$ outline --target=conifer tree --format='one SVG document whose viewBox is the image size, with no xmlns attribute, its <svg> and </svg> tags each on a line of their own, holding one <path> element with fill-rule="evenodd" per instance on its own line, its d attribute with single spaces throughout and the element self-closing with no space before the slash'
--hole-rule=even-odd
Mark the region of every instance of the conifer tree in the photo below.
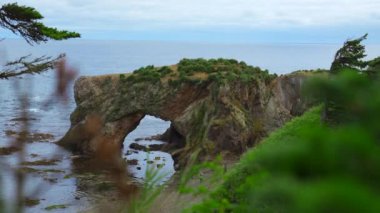
<svg viewBox="0 0 380 213">
<path fill-rule="evenodd" d="M 20 36 L 26 40 L 31 45 L 38 44 L 42 42 L 46 42 L 49 40 L 62 40 L 81 37 L 79 33 L 63 30 L 59 30 L 56 28 L 45 26 L 41 21 L 43 17 L 35 8 L 26 6 L 21 6 L 16 3 L 9 3 L 1 6 L 0 11 L 0 27 L 9 30 L 15 34 Z M 25 74 L 36 74 L 52 69 L 56 61 L 64 57 L 64 55 L 62 54 L 55 58 L 45 56 L 29 60 L 30 56 L 24 56 L 17 60 L 9 62 L 5 65 L 5 69 L 0 72 L 0 79 L 6 79 Z"/>
<path fill-rule="evenodd" d="M 330 69 L 331 73 L 335 74 L 343 70 L 348 68 L 351 69 L 356 69 L 360 71 L 366 67 L 369 63 L 363 60 L 366 56 L 365 51 L 365 46 L 360 43 L 367 38 L 368 34 L 365 34 L 365 35 L 359 38 L 351 40 L 347 40 L 340 49 L 336 52 L 333 63 L 332 64 Z"/>
</svg>

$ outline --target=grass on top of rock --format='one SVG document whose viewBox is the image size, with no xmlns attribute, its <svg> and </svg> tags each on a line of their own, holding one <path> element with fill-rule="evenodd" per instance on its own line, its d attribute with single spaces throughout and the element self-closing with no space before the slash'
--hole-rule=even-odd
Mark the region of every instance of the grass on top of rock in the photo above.
<svg viewBox="0 0 380 213">
<path fill-rule="evenodd" d="M 263 70 L 258 67 L 251 66 L 242 61 L 238 61 L 233 59 L 207 59 L 200 58 L 196 59 L 183 59 L 176 65 L 170 66 L 156 67 L 152 65 L 135 70 L 132 75 L 120 74 L 120 80 L 126 82 L 140 82 L 144 81 L 157 82 L 168 82 L 170 85 L 175 86 L 184 83 L 200 84 L 205 82 L 212 81 L 219 83 L 226 83 L 231 81 L 240 80 L 246 83 L 258 80 L 262 80 L 269 82 L 276 77 L 276 74 L 269 74 L 268 70 Z"/>
<path fill-rule="evenodd" d="M 289 74 L 290 76 L 293 75 L 303 74 L 305 76 L 310 76 L 323 75 L 327 75 L 325 76 L 329 75 L 329 70 L 325 69 L 312 69 L 310 70 L 298 70 L 294 71 Z"/>
</svg>

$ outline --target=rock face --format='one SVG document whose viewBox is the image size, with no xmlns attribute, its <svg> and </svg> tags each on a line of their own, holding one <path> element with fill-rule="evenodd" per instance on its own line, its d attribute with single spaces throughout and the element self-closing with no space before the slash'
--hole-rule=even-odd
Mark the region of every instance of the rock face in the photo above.
<svg viewBox="0 0 380 213">
<path fill-rule="evenodd" d="M 225 151 L 236 153 L 241 153 L 248 147 L 253 145 L 261 138 L 282 125 L 294 116 L 302 113 L 307 108 L 301 100 L 300 89 L 306 75 L 298 74 L 276 77 L 269 80 L 257 80 L 248 82 L 237 79 L 222 83 L 210 78 L 205 79 L 199 72 L 197 76 L 203 81 L 186 81 L 173 84 L 170 78 L 163 77 L 146 80 L 128 80 L 125 75 L 109 75 L 90 77 L 81 77 L 76 81 L 74 90 L 77 107 L 71 115 L 71 127 L 63 138 L 58 143 L 74 151 L 89 154 L 96 153 L 106 143 L 116 147 L 121 147 L 125 137 L 136 128 L 145 115 L 151 115 L 171 122 L 171 126 L 164 135 L 170 145 L 165 148 L 172 150 L 174 155 L 185 157 L 196 151 L 213 154 Z"/>
</svg>

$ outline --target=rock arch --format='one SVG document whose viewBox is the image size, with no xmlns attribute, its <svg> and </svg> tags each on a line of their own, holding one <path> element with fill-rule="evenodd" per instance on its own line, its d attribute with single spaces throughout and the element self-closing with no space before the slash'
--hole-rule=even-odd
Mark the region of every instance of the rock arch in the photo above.
<svg viewBox="0 0 380 213">
<path fill-rule="evenodd" d="M 166 121 L 171 121 L 171 128 L 166 133 L 167 136 L 172 134 L 177 137 L 185 136 L 187 133 L 186 124 L 182 124 L 181 116 L 185 114 L 186 109 L 193 104 L 209 95 L 208 88 L 200 87 L 195 89 L 189 85 L 184 85 L 173 90 L 169 85 L 161 82 L 151 83 L 153 82 L 128 83 L 120 80 L 120 75 L 104 75 L 106 76 L 82 77 L 77 80 L 74 87 L 74 95 L 77 106 L 73 113 L 70 115 L 71 126 L 66 134 L 58 143 L 74 151 L 85 153 L 91 153 L 96 151 L 97 147 L 96 138 L 106 138 L 111 143 L 120 145 L 126 136 L 137 127 L 141 119 L 146 115 L 151 115 Z"/>
<path fill-rule="evenodd" d="M 171 122 L 171 126 L 166 133 L 172 140 L 172 148 L 178 149 L 182 148 L 185 153 L 195 147 L 215 153 L 223 150 L 239 154 L 269 132 L 283 124 L 295 115 L 303 112 L 306 107 L 300 96 L 300 87 L 305 78 L 301 75 L 280 76 L 270 82 L 258 81 L 254 84 L 249 84 L 237 81 L 222 85 L 210 80 L 202 83 L 195 83 L 185 82 L 178 85 L 174 85 L 164 79 L 140 81 L 126 81 L 124 75 L 102 75 L 104 76 L 82 77 L 77 80 L 74 87 L 75 99 L 77 106 L 70 118 L 71 126 L 67 133 L 58 143 L 63 146 L 75 151 L 88 154 L 95 153 L 103 148 L 104 143 L 114 147 L 121 147 L 125 137 L 138 126 L 141 119 L 146 115 L 151 115 Z"/>
</svg>

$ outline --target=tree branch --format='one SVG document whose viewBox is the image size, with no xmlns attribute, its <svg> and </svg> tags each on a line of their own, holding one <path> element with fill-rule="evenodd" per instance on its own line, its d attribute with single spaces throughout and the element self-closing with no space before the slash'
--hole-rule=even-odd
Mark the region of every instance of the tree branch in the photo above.
<svg viewBox="0 0 380 213">
<path fill-rule="evenodd" d="M 36 58 L 32 60 L 28 60 L 30 57 L 30 55 L 24 56 L 20 58 L 17 60 L 9 62 L 5 65 L 5 70 L 0 72 L 0 79 L 7 79 L 13 77 L 14 77 L 25 74 L 38 74 L 49 70 L 54 68 L 56 63 L 60 60 L 66 56 L 62 54 L 57 57 L 52 59 L 52 57 L 43 56 Z"/>
<path fill-rule="evenodd" d="M 43 17 L 38 11 L 31 7 L 17 5 L 17 3 L 13 3 L 9 4 L 6 4 L 0 7 L 0 26 L 9 30 L 16 34 L 18 34 L 24 38 L 29 44 L 44 42 L 50 39 L 57 40 L 61 40 L 80 37 L 79 33 L 63 30 L 59 30 L 55 28 L 45 26 L 43 23 L 39 22 Z"/>
</svg>

